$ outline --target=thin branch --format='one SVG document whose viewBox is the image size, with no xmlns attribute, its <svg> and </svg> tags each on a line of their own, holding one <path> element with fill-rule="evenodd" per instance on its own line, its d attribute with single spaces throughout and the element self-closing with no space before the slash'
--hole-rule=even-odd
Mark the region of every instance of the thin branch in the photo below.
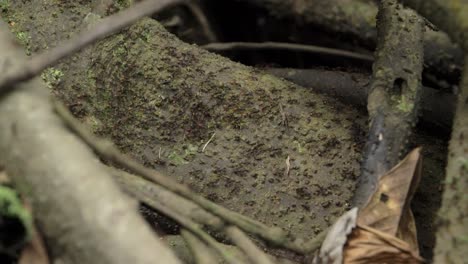
<svg viewBox="0 0 468 264">
<path fill-rule="evenodd" d="M 301 254 L 304 253 L 303 246 L 290 240 L 288 236 L 282 229 L 275 227 L 269 227 L 259 222 L 238 213 L 229 210 L 219 205 L 212 202 L 205 198 L 194 193 L 188 188 L 172 179 L 143 166 L 131 158 L 121 153 L 111 142 L 98 139 L 81 125 L 64 106 L 56 102 L 56 113 L 61 116 L 66 125 L 102 158 L 136 174 L 169 190 L 195 203 L 209 212 L 219 217 L 228 223 L 237 226 L 245 231 L 258 236 L 276 246 L 285 248 Z"/>
<path fill-rule="evenodd" d="M 236 227 L 230 226 L 225 229 L 226 233 L 233 242 L 237 246 L 245 253 L 250 260 L 251 263 L 258 264 L 273 264 L 272 260 L 261 250 L 250 240 L 248 236 Z"/>
<path fill-rule="evenodd" d="M 205 35 L 210 42 L 218 41 L 216 35 L 213 30 L 210 23 L 209 22 L 204 13 L 199 6 L 195 4 L 191 1 L 190 0 L 186 0 L 185 5 L 189 8 L 200 24 Z"/>
<path fill-rule="evenodd" d="M 245 42 L 230 42 L 226 43 L 211 43 L 206 45 L 200 46 L 207 50 L 216 52 L 234 50 L 238 49 L 251 50 L 285 50 L 299 52 L 303 52 L 315 54 L 324 54 L 338 56 L 372 62 L 374 58 L 370 55 L 362 54 L 349 51 L 330 48 L 308 45 L 292 43 L 272 42 L 263 42 L 259 43 Z"/>
<path fill-rule="evenodd" d="M 184 239 L 186 242 L 189 249 L 193 256 L 195 264 L 217 264 L 218 262 L 215 258 L 211 252 L 210 248 L 189 231 L 182 229 L 181 234 Z"/>
<path fill-rule="evenodd" d="M 240 261 L 235 258 L 234 256 L 227 252 L 218 244 L 216 240 L 203 231 L 200 226 L 196 223 L 180 214 L 168 207 L 155 203 L 153 208 L 164 214 L 172 219 L 178 223 L 183 227 L 189 231 L 199 239 L 215 250 L 220 256 L 230 264 L 240 264 Z"/>
<path fill-rule="evenodd" d="M 128 9 L 103 19 L 98 23 L 92 29 L 84 31 L 60 45 L 50 50 L 33 57 L 28 61 L 23 64 L 19 64 L 15 67 L 9 67 L 4 63 L 2 71 L 6 72 L 0 76 L 0 96 L 14 89 L 13 84 L 31 79 L 39 74 L 45 69 L 53 65 L 63 58 L 67 57 L 99 40 L 100 40 L 132 24 L 141 18 L 152 14 L 167 7 L 178 4 L 183 3 L 183 0 L 148 0 L 136 4 Z"/>
<path fill-rule="evenodd" d="M 137 176 L 115 168 L 106 166 L 109 172 L 120 185 L 124 191 L 128 193 L 129 195 L 151 207 L 156 203 L 162 204 L 164 206 L 173 208 L 180 214 L 214 230 L 222 230 L 225 224 L 221 219 L 208 212 L 194 203 L 154 183 Z"/>
</svg>

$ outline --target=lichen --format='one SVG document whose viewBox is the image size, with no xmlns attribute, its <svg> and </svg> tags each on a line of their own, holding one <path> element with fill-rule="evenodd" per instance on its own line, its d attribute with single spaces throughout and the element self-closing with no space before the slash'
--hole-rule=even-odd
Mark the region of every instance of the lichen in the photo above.
<svg viewBox="0 0 468 264">
<path fill-rule="evenodd" d="M 64 74 L 62 71 L 53 67 L 50 67 L 43 71 L 43 72 L 41 75 L 42 80 L 46 83 L 46 86 L 50 89 L 51 89 L 60 83 Z"/>
</svg>

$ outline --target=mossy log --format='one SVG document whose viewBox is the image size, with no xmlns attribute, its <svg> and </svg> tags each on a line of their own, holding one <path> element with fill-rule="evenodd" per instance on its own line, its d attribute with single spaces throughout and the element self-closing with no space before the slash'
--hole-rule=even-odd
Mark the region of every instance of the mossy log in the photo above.
<svg viewBox="0 0 468 264">
<path fill-rule="evenodd" d="M 347 209 L 359 170 L 367 117 L 360 111 L 335 99 L 298 86 L 255 69 L 237 63 L 182 42 L 168 32 L 155 20 L 145 19 L 133 26 L 79 53 L 50 70 L 43 76 L 54 94 L 68 105 L 72 112 L 97 133 L 111 139 L 123 150 L 146 164 L 186 184 L 206 197 L 220 204 L 270 225 L 276 225 L 307 239 L 313 237 Z M 92 6 L 75 2 L 63 2 L 58 6 L 55 1 L 15 1 L 4 14 L 13 24 L 12 31 L 28 33 L 27 47 L 33 53 L 53 46 L 73 32 L 86 27 L 97 17 Z M 440 177 L 443 160 L 438 152 L 434 150 L 427 178 L 434 180 Z M 442 142 L 437 145 L 429 143 L 428 148 L 439 147 Z M 430 194 L 424 194 L 426 199 L 436 199 Z M 428 142 L 435 142 L 435 138 L 429 138 Z"/>
</svg>

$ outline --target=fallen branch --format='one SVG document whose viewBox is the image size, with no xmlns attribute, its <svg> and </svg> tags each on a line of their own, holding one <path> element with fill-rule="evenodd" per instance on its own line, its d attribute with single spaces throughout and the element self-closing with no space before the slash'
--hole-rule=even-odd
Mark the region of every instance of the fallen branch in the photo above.
<svg viewBox="0 0 468 264">
<path fill-rule="evenodd" d="M 196 223 L 180 214 L 171 208 L 165 206 L 158 203 L 154 203 L 153 205 L 156 210 L 160 212 L 169 217 L 178 223 L 184 228 L 189 231 L 199 239 L 205 243 L 211 248 L 215 250 L 227 263 L 232 264 L 241 264 L 240 260 L 237 259 L 228 253 L 217 243 L 215 239 L 202 230 L 200 226 Z"/>
<path fill-rule="evenodd" d="M 190 232 L 183 229 L 182 228 L 181 234 L 190 250 L 191 254 L 192 254 L 194 259 L 194 263 L 199 264 L 215 264 L 219 263 L 216 259 L 210 248 Z"/>
<path fill-rule="evenodd" d="M 373 66 L 373 78 L 369 93 L 367 106 L 371 122 L 369 136 L 365 148 L 361 173 L 353 201 L 354 205 L 358 207 L 363 206 L 374 191 L 380 177 L 398 163 L 400 159 L 406 152 L 406 145 L 413 128 L 417 121 L 417 111 L 419 107 L 421 95 L 421 76 L 423 60 L 423 43 L 422 39 L 424 26 L 423 21 L 414 11 L 403 8 L 397 4 L 396 0 L 383 0 L 380 4 L 378 16 L 378 42 L 375 54 L 376 59 Z"/>
<path fill-rule="evenodd" d="M 271 264 L 273 263 L 266 254 L 257 247 L 248 237 L 248 236 L 236 227 L 231 226 L 226 228 L 225 227 L 225 232 L 234 243 L 236 245 L 246 254 L 252 263 L 257 264 Z"/>
<path fill-rule="evenodd" d="M 123 190 L 129 194 L 129 195 L 153 208 L 159 204 L 177 211 L 177 213 L 191 219 L 200 224 L 202 224 L 214 230 L 220 231 L 224 226 L 224 222 L 219 218 L 201 208 L 197 205 L 189 200 L 183 198 L 169 191 L 158 185 L 144 179 L 140 177 L 112 167 L 106 167 L 120 185 Z"/>
<path fill-rule="evenodd" d="M 203 48 L 210 51 L 217 52 L 235 50 L 241 49 L 248 50 L 286 50 L 298 52 L 303 52 L 315 54 L 324 54 L 343 57 L 348 58 L 360 60 L 368 62 L 372 62 L 374 57 L 364 54 L 362 54 L 349 51 L 329 48 L 310 45 L 299 44 L 293 43 L 271 42 L 254 43 L 248 42 L 230 42 L 228 43 L 212 43 L 201 46 Z"/>
</svg>

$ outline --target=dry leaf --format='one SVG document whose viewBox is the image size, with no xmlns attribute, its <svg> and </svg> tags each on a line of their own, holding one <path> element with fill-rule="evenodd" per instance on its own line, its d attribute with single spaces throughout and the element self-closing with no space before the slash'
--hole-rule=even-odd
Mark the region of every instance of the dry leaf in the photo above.
<svg viewBox="0 0 468 264">
<path fill-rule="evenodd" d="M 357 209 L 353 209 L 339 218 L 329 231 L 318 254 L 314 260 L 313 264 L 330 263 L 334 264 L 381 263 L 425 263 L 419 255 L 414 218 L 410 209 L 410 202 L 419 182 L 421 174 L 421 165 L 420 148 L 412 151 L 407 157 L 391 170 L 379 179 L 378 187 L 365 206 L 356 217 Z"/>
<path fill-rule="evenodd" d="M 400 263 L 417 264 L 424 263 L 424 260 L 420 257 L 418 253 L 413 250 L 409 244 L 393 236 L 373 228 L 358 225 L 358 227 L 354 229 L 350 236 L 344 250 L 344 259 L 343 263 L 349 264 L 380 263 Z"/>
<path fill-rule="evenodd" d="M 420 149 L 418 148 L 407 155 L 407 157 L 387 173 L 380 178 L 377 189 L 364 207 L 360 210 L 358 220 L 358 225 L 371 227 L 391 235 L 396 236 L 409 243 L 413 250 L 418 251 L 415 225 L 413 216 L 410 210 L 410 203 L 419 182 L 421 173 L 421 162 Z"/>
</svg>

